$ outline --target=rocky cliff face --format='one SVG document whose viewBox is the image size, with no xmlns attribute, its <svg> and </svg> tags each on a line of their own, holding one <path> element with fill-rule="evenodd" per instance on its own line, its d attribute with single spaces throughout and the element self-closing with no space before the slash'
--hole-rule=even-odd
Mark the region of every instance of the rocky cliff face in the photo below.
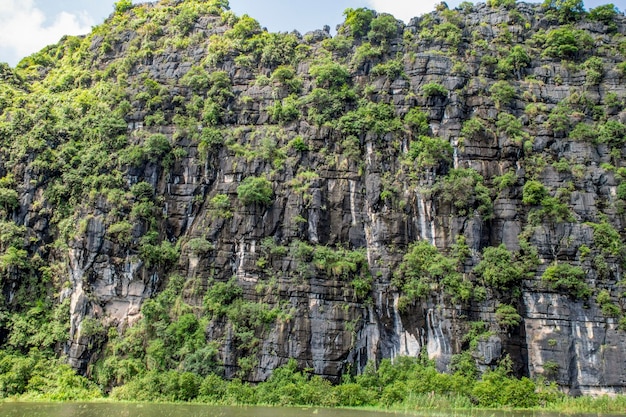
<svg viewBox="0 0 626 417">
<path fill-rule="evenodd" d="M 236 17 L 216 2 L 164 1 L 119 11 L 86 38 L 68 38 L 2 73 L 3 225 L 18 241 L 2 238 L 4 310 L 23 312 L 24 297 L 45 298 L 69 310 L 69 326 L 56 345 L 75 367 L 90 374 L 105 367 L 109 357 L 132 357 L 134 350 L 111 352 L 120 338 L 144 340 L 135 358 L 149 368 L 157 359 L 155 336 L 174 335 L 172 326 L 192 313 L 197 323 L 182 332 L 200 331 L 202 344 L 178 353 L 181 364 L 192 352 L 212 350 L 204 360 L 226 375 L 259 382 L 289 358 L 331 380 L 381 358 L 426 354 L 443 370 L 458 369 L 466 360 L 484 370 L 510 354 L 518 374 L 554 380 L 572 393 L 622 392 L 626 384 L 626 327 L 623 292 L 624 146 L 626 142 L 625 79 L 626 19 L 620 13 L 568 15 L 536 5 L 442 7 L 407 24 L 361 9 L 351 11 L 335 38 L 325 30 L 306 34 L 268 34 L 251 17 Z M 25 349 L 38 342 L 15 342 L 16 323 L 4 317 L 4 342 Z M 172 291 L 165 317 L 154 307 Z"/>
</svg>

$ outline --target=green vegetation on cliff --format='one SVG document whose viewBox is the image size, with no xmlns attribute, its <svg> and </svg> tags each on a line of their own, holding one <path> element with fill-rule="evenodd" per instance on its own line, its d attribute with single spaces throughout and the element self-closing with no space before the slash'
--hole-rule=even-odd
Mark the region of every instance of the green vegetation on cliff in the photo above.
<svg viewBox="0 0 626 417">
<path fill-rule="evenodd" d="M 536 4 L 496 1 L 450 9 L 445 5 L 406 24 L 366 8 L 348 9 L 338 33 L 267 33 L 253 17 L 234 15 L 224 0 L 163 0 L 154 4 L 117 1 L 113 15 L 85 37 L 68 37 L 23 60 L 16 68 L 0 66 L 0 394 L 65 399 L 90 398 L 104 393 L 121 399 L 280 404 L 359 405 L 414 407 L 433 393 L 455 405 L 535 407 L 563 401 L 558 386 L 577 394 L 623 390 L 625 370 L 603 365 L 624 362 L 626 321 L 624 226 L 626 219 L 626 18 L 611 4 L 586 11 L 581 1 L 557 0 Z"/>
</svg>

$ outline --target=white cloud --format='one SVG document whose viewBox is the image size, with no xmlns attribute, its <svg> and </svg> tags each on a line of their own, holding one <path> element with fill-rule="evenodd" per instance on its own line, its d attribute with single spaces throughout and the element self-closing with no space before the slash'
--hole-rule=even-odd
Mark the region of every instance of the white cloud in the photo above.
<svg viewBox="0 0 626 417">
<path fill-rule="evenodd" d="M 85 34 L 89 32 L 94 23 L 92 18 L 85 12 L 78 14 L 73 14 L 66 12 L 62 12 L 53 17 L 49 15 L 50 21 L 46 21 L 47 17 L 42 11 L 35 6 L 33 0 L 0 0 L 0 50 L 10 51 L 12 54 L 22 57 L 29 55 L 48 45 L 58 42 L 63 35 L 74 35 Z M 4 60 L 0 56 L 0 61 Z"/>
<path fill-rule="evenodd" d="M 427 1 L 421 0 L 368 0 L 370 7 L 378 12 L 384 12 L 389 13 L 402 20 L 407 24 L 411 18 L 422 15 L 422 14 L 431 12 L 435 9 L 435 5 L 439 4 L 442 1 L 428 0 Z"/>
</svg>

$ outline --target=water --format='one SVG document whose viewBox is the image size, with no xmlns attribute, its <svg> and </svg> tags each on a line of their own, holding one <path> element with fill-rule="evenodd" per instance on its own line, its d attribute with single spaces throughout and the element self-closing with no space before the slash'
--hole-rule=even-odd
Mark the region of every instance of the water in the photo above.
<svg viewBox="0 0 626 417">
<path fill-rule="evenodd" d="M 349 410 L 327 409 L 313 407 L 309 408 L 251 407 L 224 407 L 201 405 L 143 404 L 97 403 L 53 403 L 11 403 L 0 403 L 0 417 L 123 417 L 360 417 L 390 417 L 388 413 L 369 412 Z"/>
<path fill-rule="evenodd" d="M 10 402 L 0 404 L 0 417 L 139 417 L 391 417 L 392 413 L 356 410 L 292 407 L 294 408 L 268 407 L 225 407 L 200 405 L 142 404 L 97 403 L 28 403 Z M 408 414 L 425 417 L 557 417 L 557 414 L 530 412 L 472 411 L 426 411 L 422 413 Z M 402 412 L 396 415 L 407 415 Z"/>
</svg>

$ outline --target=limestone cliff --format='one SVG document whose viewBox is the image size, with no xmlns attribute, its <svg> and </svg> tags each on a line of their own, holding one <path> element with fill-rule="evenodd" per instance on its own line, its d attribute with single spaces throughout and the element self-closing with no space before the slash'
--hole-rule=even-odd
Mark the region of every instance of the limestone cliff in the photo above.
<svg viewBox="0 0 626 417">
<path fill-rule="evenodd" d="M 518 374 L 554 380 L 572 393 L 623 392 L 626 382 L 626 328 L 623 272 L 626 118 L 626 18 L 611 8 L 573 15 L 534 4 L 439 6 L 436 11 L 405 23 L 365 9 L 350 10 L 336 37 L 323 30 L 305 34 L 268 34 L 250 16 L 236 17 L 223 1 L 164 1 L 120 9 L 85 38 L 69 37 L 0 74 L 0 105 L 2 237 L 3 343 L 24 349 L 43 343 L 18 339 L 15 315 L 25 311 L 24 301 L 53 300 L 58 338 L 48 343 L 84 373 L 101 372 L 110 357 L 135 356 L 140 366 L 154 366 L 158 358 L 154 335 L 171 335 L 164 343 L 177 343 L 172 331 L 150 324 L 162 320 L 175 323 L 192 314 L 197 320 L 181 332 L 201 332 L 203 345 L 178 351 L 180 364 L 193 352 L 209 352 L 199 361 L 228 376 L 260 381 L 290 358 L 328 379 L 362 370 L 369 360 L 425 353 L 445 371 L 467 359 L 483 370 L 510 354 Z M 171 311 L 164 313 L 148 301 L 171 293 Z M 111 352 L 113 342 L 126 336 L 128 351 Z"/>
</svg>

